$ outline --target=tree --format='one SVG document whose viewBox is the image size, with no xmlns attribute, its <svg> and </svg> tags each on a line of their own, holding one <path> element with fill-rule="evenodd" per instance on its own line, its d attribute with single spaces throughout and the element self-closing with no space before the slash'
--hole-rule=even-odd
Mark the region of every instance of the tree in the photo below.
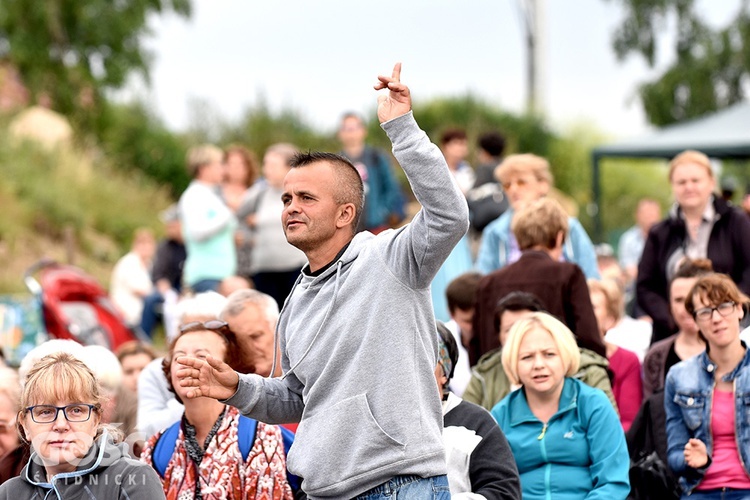
<svg viewBox="0 0 750 500">
<path fill-rule="evenodd" d="M 691 118 L 726 107 L 742 100 L 750 82 L 750 1 L 740 0 L 736 14 L 730 23 L 722 28 L 711 28 L 705 21 L 696 5 L 695 0 L 614 0 L 623 5 L 625 17 L 613 36 L 613 47 L 618 59 L 622 60 L 633 53 L 641 55 L 651 67 L 655 67 L 659 40 L 666 32 L 665 27 L 674 19 L 676 27 L 676 43 L 673 48 L 675 57 L 674 62 L 657 78 L 640 86 L 639 95 L 645 112 L 652 125 L 661 126 Z"/>
<path fill-rule="evenodd" d="M 49 101 L 52 108 L 90 129 L 95 128 L 106 104 L 105 94 L 107 90 L 121 88 L 132 73 L 140 73 L 148 82 L 149 55 L 142 45 L 143 36 L 149 34 L 147 19 L 149 15 L 171 11 L 184 17 L 189 17 L 191 12 L 191 0 L 0 0 L 0 60 L 6 60 L 16 67 L 35 101 Z"/>
</svg>

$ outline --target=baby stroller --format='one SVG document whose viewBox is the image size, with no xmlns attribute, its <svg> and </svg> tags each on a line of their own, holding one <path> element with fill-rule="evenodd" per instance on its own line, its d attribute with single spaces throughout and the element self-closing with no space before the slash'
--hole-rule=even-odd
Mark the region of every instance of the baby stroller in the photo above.
<svg viewBox="0 0 750 500">
<path fill-rule="evenodd" d="M 112 303 L 105 289 L 91 276 L 74 266 L 60 264 L 51 260 L 43 259 L 30 267 L 24 274 L 24 282 L 29 291 L 39 299 L 47 332 L 51 338 L 75 340 L 84 345 L 101 345 L 113 351 L 125 342 L 133 340 L 144 340 L 145 336 L 127 326 L 124 320 Z M 33 276 L 39 272 L 39 281 Z"/>
</svg>

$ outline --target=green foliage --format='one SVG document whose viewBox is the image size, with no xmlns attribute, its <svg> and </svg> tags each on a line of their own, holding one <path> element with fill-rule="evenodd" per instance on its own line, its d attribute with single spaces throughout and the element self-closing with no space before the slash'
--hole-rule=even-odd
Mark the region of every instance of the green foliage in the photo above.
<svg viewBox="0 0 750 500">
<path fill-rule="evenodd" d="M 169 186 L 173 196 L 178 197 L 191 181 L 185 169 L 185 156 L 187 148 L 182 139 L 167 129 L 149 110 L 146 104 L 137 102 L 132 104 L 113 107 L 110 124 L 104 133 L 101 142 L 101 148 L 110 161 L 118 167 L 128 172 L 139 171 L 159 184 Z"/>
<path fill-rule="evenodd" d="M 172 202 L 168 192 L 138 172 L 120 172 L 104 159 L 93 160 L 86 155 L 70 149 L 46 151 L 31 143 L 11 144 L 6 127 L 0 125 L 0 204 L 3 208 L 3 216 L 0 220 L 0 252 L 7 263 L 0 268 L 0 293 L 20 290 L 22 273 L 26 266 L 44 256 L 65 260 L 65 233 L 72 235 L 76 253 L 77 263 L 106 283 L 114 261 L 126 252 L 135 229 L 148 226 L 158 232 L 162 229 L 156 214 Z"/>
<path fill-rule="evenodd" d="M 635 223 L 634 217 L 638 201 L 642 198 L 650 198 L 659 201 L 664 214 L 671 204 L 671 191 L 668 180 L 668 169 L 665 162 L 656 160 L 628 159 L 604 158 L 600 164 L 602 179 L 602 225 L 608 242 L 613 243 L 615 239 L 612 235 L 618 235 Z"/>
<path fill-rule="evenodd" d="M 655 66 L 657 53 L 663 52 L 658 49 L 659 38 L 668 36 L 664 28 L 670 19 L 676 19 L 676 43 L 673 49 L 675 60 L 660 76 L 639 86 L 639 94 L 646 114 L 652 125 L 661 126 L 699 116 L 708 112 L 717 110 L 743 100 L 745 90 L 742 85 L 750 76 L 750 3 L 743 0 L 734 19 L 725 27 L 714 30 L 706 24 L 695 5 L 695 0 L 617 0 L 625 8 L 625 18 L 614 34 L 613 47 L 619 59 L 623 59 L 632 53 L 640 54 L 651 67 Z"/>
<path fill-rule="evenodd" d="M 122 87 L 131 74 L 136 73 L 148 78 L 149 55 L 143 46 L 143 39 L 149 32 L 147 21 L 149 15 L 170 11 L 187 18 L 191 12 L 191 0 L 54 0 L 48 1 L 26 0 L 0 0 L 0 59 L 7 59 L 17 68 L 35 100 L 43 97 L 50 100 L 54 109 L 69 117 L 90 131 L 101 125 L 100 119 L 106 115 L 105 91 Z"/>
<path fill-rule="evenodd" d="M 292 109 L 283 109 L 275 114 L 262 98 L 259 103 L 247 109 L 237 126 L 227 127 L 221 137 L 221 142 L 225 144 L 232 143 L 242 143 L 257 153 L 260 157 L 271 144 L 282 142 L 290 142 L 302 150 L 313 150 L 336 151 L 340 149 L 336 138 L 318 131 L 306 122 L 300 113 Z"/>
<path fill-rule="evenodd" d="M 476 143 L 479 136 L 486 131 L 497 130 L 507 138 L 506 153 L 529 152 L 544 156 L 548 155 L 553 139 L 553 135 L 539 118 L 529 115 L 517 116 L 504 111 L 489 103 L 470 94 L 464 96 L 435 99 L 424 104 L 415 106 L 414 115 L 420 125 L 434 141 L 438 141 L 441 133 L 450 128 L 463 128 L 469 138 L 471 156 L 470 160 L 475 160 L 474 156 L 477 151 Z"/>
</svg>

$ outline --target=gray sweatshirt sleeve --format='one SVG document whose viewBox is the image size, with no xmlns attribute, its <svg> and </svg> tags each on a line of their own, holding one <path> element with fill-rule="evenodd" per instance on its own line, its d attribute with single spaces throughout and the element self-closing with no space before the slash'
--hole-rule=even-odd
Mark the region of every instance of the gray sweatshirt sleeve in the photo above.
<svg viewBox="0 0 750 500">
<path fill-rule="evenodd" d="M 238 389 L 232 397 L 221 402 L 238 408 L 243 415 L 271 424 L 291 423 L 300 421 L 304 407 L 301 395 L 302 385 L 292 373 L 286 379 L 276 378 L 267 378 L 254 374 L 240 374 Z"/>
<path fill-rule="evenodd" d="M 429 285 L 440 267 L 458 242 L 465 234 L 469 225 L 468 206 L 451 173 L 439 148 L 431 143 L 426 133 L 419 128 L 411 112 L 381 124 L 393 144 L 393 153 L 404 171 L 415 195 L 422 208 L 414 218 L 391 242 L 385 253 L 387 263 L 394 274 L 404 283 L 413 288 L 424 288 Z"/>
</svg>

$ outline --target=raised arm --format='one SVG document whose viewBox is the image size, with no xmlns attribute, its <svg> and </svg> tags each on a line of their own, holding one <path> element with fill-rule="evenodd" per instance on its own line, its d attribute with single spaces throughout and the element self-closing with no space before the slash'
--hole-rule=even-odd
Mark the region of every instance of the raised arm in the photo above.
<svg viewBox="0 0 750 500">
<path fill-rule="evenodd" d="M 384 257 L 393 273 L 405 284 L 413 288 L 426 288 L 454 247 L 466 232 L 469 224 L 467 203 L 457 186 L 441 152 L 418 127 L 411 112 L 411 99 L 409 89 L 400 82 L 401 65 L 397 63 L 391 77 L 380 76 L 376 89 L 388 89 L 388 93 L 378 97 L 378 117 L 384 130 L 392 142 L 394 155 L 405 173 L 418 202 L 422 205 L 422 209 L 407 226 L 400 231 L 396 238 L 391 239 Z"/>
</svg>

